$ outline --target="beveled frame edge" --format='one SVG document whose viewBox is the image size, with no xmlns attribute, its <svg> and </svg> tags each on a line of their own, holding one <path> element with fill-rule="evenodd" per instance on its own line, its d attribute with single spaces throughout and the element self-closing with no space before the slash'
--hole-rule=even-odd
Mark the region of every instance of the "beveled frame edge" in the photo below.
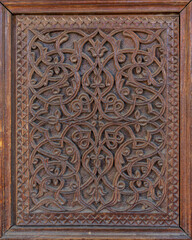
<svg viewBox="0 0 192 240">
<path fill-rule="evenodd" d="M 115 13 L 152 13 L 156 12 L 157 13 L 161 13 L 180 12 L 191 0 L 54 0 L 56 1 L 48 0 L 1 0 L 1 2 L 11 13 L 16 14 L 23 14 L 52 13 L 83 13 L 87 12 L 88 13 L 102 13 L 106 12 Z"/>
<path fill-rule="evenodd" d="M 11 133 L 11 100 L 11 13 L 8 11 L 0 4 L 0 233 L 2 234 L 11 227 L 11 166 L 11 138 L 12 140 Z"/>
<path fill-rule="evenodd" d="M 39 226 L 38 228 L 30 227 L 14 226 L 6 233 L 2 239 L 16 239 L 14 240 L 23 239 L 34 239 L 38 240 L 43 239 L 66 240 L 97 240 L 157 240 L 188 240 L 190 239 L 186 233 L 180 228 L 161 228 L 154 229 L 153 227 L 147 228 L 139 228 L 137 227 L 133 228 L 129 228 L 129 231 L 125 228 L 118 228 L 118 229 L 114 227 L 112 232 L 112 228 L 98 227 L 93 227 L 85 228 L 81 227 L 77 228 L 73 227 L 45 227 Z"/>
<path fill-rule="evenodd" d="M 191 94 L 192 88 L 192 81 L 191 77 L 192 71 L 192 1 L 180 0 L 170 1 L 168 5 L 162 0 L 158 1 L 158 7 L 154 9 L 151 13 L 158 14 L 160 10 L 160 2 L 163 3 L 163 9 L 169 5 L 174 8 L 169 8 L 167 12 L 171 13 L 180 12 L 180 81 L 181 79 L 180 91 L 180 144 L 180 228 L 129 228 L 129 230 L 123 228 L 117 229 L 113 228 L 116 235 L 111 230 L 112 228 L 104 228 L 100 227 L 94 228 L 76 228 L 76 229 L 65 227 L 32 227 L 12 226 L 11 201 L 11 145 L 12 141 L 11 124 L 12 119 L 11 106 L 11 97 L 12 93 L 11 80 L 13 77 L 11 62 L 13 55 L 11 48 L 12 24 L 12 20 L 11 9 L 4 2 L 15 2 L 17 5 L 17 0 L 13 1 L 3 1 L 4 5 L 0 3 L 0 182 L 0 233 L 1 239 L 75 239 L 107 239 L 132 239 L 136 240 L 143 239 L 151 239 L 156 240 L 167 239 L 192 239 L 192 163 L 191 159 L 192 155 L 192 98 Z M 29 14 L 34 13 L 29 6 L 23 6 L 23 13 Z M 41 5 L 41 13 L 55 13 L 54 10 L 49 11 Z M 62 8 L 63 13 L 74 12 L 78 13 L 75 8 L 70 10 L 70 12 L 68 7 L 65 12 Z M 132 12 L 128 6 L 125 10 L 126 14 Z M 150 1 L 135 0 L 139 3 L 144 2 L 150 4 Z M 82 13 L 88 11 L 89 6 L 82 9 Z M 17 10 L 12 11 L 13 14 L 17 14 L 22 13 Z M 178 7 L 178 3 L 182 3 L 182 11 Z M 110 8 L 106 8 L 108 13 L 113 13 Z M 98 13 L 101 11 L 95 8 L 93 12 Z M 177 2 L 177 12 L 173 6 Z M 114 0 L 104 1 L 110 2 L 117 2 Z M 149 9 L 146 4 L 144 8 Z M 134 0 L 129 0 L 132 4 Z M 122 12 L 117 9 L 117 13 Z M 127 2 L 123 0 L 118 2 Z M 96 229 L 95 233 L 91 232 Z M 98 5 L 101 7 L 105 5 Z M 46 0 L 45 3 L 50 1 Z"/>
<path fill-rule="evenodd" d="M 192 237 L 192 0 L 183 10 L 180 14 L 180 225 L 188 235 Z"/>
</svg>

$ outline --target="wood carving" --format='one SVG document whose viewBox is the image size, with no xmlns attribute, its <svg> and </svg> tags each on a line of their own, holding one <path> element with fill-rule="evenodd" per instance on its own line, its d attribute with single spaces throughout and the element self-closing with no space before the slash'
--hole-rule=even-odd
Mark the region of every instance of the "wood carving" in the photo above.
<svg viewBox="0 0 192 240">
<path fill-rule="evenodd" d="M 154 225 L 178 225 L 178 169 L 178 147 L 179 139 L 178 126 L 179 116 L 178 91 L 179 87 L 178 72 L 178 17 L 143 17 L 107 16 L 88 17 L 62 16 L 17 16 L 17 157 L 17 224 L 85 224 Z"/>
</svg>

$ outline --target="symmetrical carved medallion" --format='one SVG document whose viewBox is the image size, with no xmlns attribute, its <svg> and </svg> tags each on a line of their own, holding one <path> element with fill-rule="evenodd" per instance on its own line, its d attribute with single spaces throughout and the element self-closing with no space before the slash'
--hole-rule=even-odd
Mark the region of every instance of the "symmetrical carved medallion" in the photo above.
<svg viewBox="0 0 192 240">
<path fill-rule="evenodd" d="M 17 224 L 26 224 L 97 224 L 108 225 L 112 224 L 127 225 L 178 225 L 178 173 L 179 169 L 178 160 L 179 125 L 178 120 L 179 105 L 178 100 L 179 80 L 178 75 L 178 18 L 174 17 L 96 16 L 17 16 L 17 160 Z"/>
</svg>

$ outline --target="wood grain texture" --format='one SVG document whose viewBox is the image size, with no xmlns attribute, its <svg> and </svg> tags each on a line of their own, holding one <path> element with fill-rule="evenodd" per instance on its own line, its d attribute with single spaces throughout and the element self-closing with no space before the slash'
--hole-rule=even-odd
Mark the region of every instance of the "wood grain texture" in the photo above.
<svg viewBox="0 0 192 240">
<path fill-rule="evenodd" d="M 110 228 L 100 227 L 93 227 L 88 228 L 84 227 L 75 228 L 69 227 L 63 227 L 61 226 L 57 228 L 55 227 L 42 227 L 40 226 L 35 228 L 31 227 L 13 226 L 5 235 L 3 239 L 12 239 L 16 240 L 21 239 L 43 239 L 66 240 L 124 240 L 173 240 L 191 240 L 185 233 L 182 229 L 178 228 L 130 228 L 119 228 L 115 226 Z"/>
<path fill-rule="evenodd" d="M 77 228 L 61 227 L 57 228 L 53 227 L 38 227 L 34 229 L 33 227 L 24 227 L 14 226 L 5 234 L 3 239 L 49 239 L 60 240 L 64 239 L 65 240 L 83 240 L 87 239 L 92 240 L 124 240 L 144 240 L 148 239 L 153 240 L 181 240 L 190 239 L 181 228 L 143 228 L 142 229 L 136 228 L 110 228 L 101 227 L 93 228 L 95 227 L 88 228 L 80 227 L 82 228 Z"/>
<path fill-rule="evenodd" d="M 119 1 L 115 0 L 104 0 L 106 1 L 97 0 L 93 1 L 89 0 L 80 1 L 74 0 L 73 1 L 65 0 L 61 1 L 61 0 L 56 1 L 46 0 L 22 1 L 14 0 L 16 1 L 2 0 L 2 3 L 13 13 L 67 13 L 67 12 L 71 13 L 73 12 L 78 13 L 82 12 L 93 13 L 91 12 L 99 13 L 103 13 L 107 12 L 114 13 L 129 13 L 133 12 L 142 13 L 158 12 L 160 13 L 165 12 L 163 13 L 174 12 L 179 12 L 185 7 L 189 0 L 172 0 L 168 1 L 164 0 L 135 0 L 137 1 L 132 0 L 126 1 L 128 0 L 123 0 Z"/>
<path fill-rule="evenodd" d="M 1 183 L 0 188 L 0 223 L 1 235 L 11 226 L 11 15 L 0 3 L 0 179 Z"/>
<path fill-rule="evenodd" d="M 167 13 L 166 15 L 172 16 L 183 9 L 180 15 L 180 192 L 179 203 L 180 207 L 179 226 L 163 227 L 155 227 L 150 215 L 148 221 L 143 220 L 142 225 L 144 222 L 154 227 L 139 227 L 140 221 L 136 227 L 126 227 L 118 226 L 117 221 L 124 224 L 127 219 L 121 222 L 116 218 L 113 226 L 106 227 L 106 213 L 100 218 L 93 220 L 102 222 L 104 226 L 86 226 L 84 219 L 80 219 L 82 226 L 72 226 L 74 217 L 74 213 L 68 218 L 62 218 L 63 214 L 59 216 L 58 220 L 54 221 L 56 215 L 48 213 L 43 216 L 41 213 L 31 220 L 35 226 L 11 226 L 15 222 L 10 220 L 14 215 L 11 211 L 11 174 L 14 176 L 14 171 L 11 172 L 11 137 L 13 143 L 14 139 L 11 136 L 11 117 L 13 117 L 16 104 L 13 98 L 11 104 L 11 89 L 15 88 L 15 85 L 11 85 L 11 69 L 12 71 L 12 79 L 18 81 L 22 77 L 26 82 L 26 55 L 28 50 L 25 43 L 26 39 L 25 28 L 17 29 L 20 33 L 17 39 L 17 43 L 19 47 L 17 52 L 19 69 L 18 73 L 20 76 L 17 80 L 13 72 L 15 71 L 11 66 L 11 35 L 16 31 L 13 27 L 11 31 L 11 18 L 10 14 L 4 7 L 0 6 L 0 178 L 1 182 L 0 193 L 0 228 L 2 239 L 69 239 L 92 239 L 96 240 L 101 239 L 132 239 L 136 240 L 143 239 L 152 239 L 154 240 L 167 239 L 183 240 L 192 238 L 192 166 L 191 121 L 192 117 L 191 96 L 192 88 L 191 83 L 192 61 L 192 48 L 191 44 L 192 40 L 192 3 L 188 4 L 189 0 L 153 1 L 144 1 L 140 0 L 120 1 L 111 0 L 103 2 L 104 1 L 40 1 L 36 0 L 32 1 L 24 1 L 14 0 L 14 1 L 2 0 L 3 4 L 11 11 L 16 14 L 24 13 L 29 14 L 33 13 L 38 19 L 38 13 L 44 13 L 48 18 L 49 14 L 58 13 L 80 13 L 79 16 L 83 13 L 108 15 L 119 13 L 135 13 L 146 18 L 151 13 Z M 29 166 L 27 162 L 26 132 L 28 121 L 25 119 L 27 111 L 26 105 L 22 105 L 26 98 L 26 87 L 16 89 L 21 96 L 19 104 L 22 108 L 18 115 L 18 120 L 22 115 L 22 131 L 23 137 L 21 140 L 21 132 L 17 131 L 17 138 L 22 143 L 12 150 L 20 154 L 21 164 L 25 163 L 16 174 L 20 174 L 18 188 L 20 192 L 18 196 L 20 203 L 15 211 L 25 212 L 28 199 L 28 192 L 23 193 L 27 187 L 27 183 Z M 170 147 L 168 153 L 173 158 L 168 165 L 176 167 L 170 170 L 172 177 L 169 181 L 169 186 L 173 193 L 168 196 L 171 202 L 170 209 L 176 210 L 176 225 L 178 225 L 178 203 L 178 193 L 178 185 L 173 186 L 178 179 L 178 145 L 176 144 L 178 140 L 178 119 L 172 117 L 168 120 L 173 122 L 168 126 L 173 130 L 168 139 Z M 178 24 L 170 24 L 172 30 L 168 38 L 171 51 L 168 58 L 168 70 L 172 79 L 176 85 L 171 85 L 178 89 L 178 54 L 179 46 L 177 41 L 174 41 L 175 35 L 179 31 L 174 29 Z M 168 90 L 170 101 L 168 109 L 176 116 L 178 115 L 178 91 L 171 89 Z M 54 28 L 59 25 L 49 25 L 49 23 L 40 21 L 37 27 L 44 28 L 49 27 Z M 27 19 L 26 26 L 31 24 L 30 19 Z M 28 215 L 25 215 L 25 220 L 28 224 Z M 38 226 L 44 222 L 48 226 Z M 70 226 L 62 226 L 66 221 Z M 15 195 L 15 189 L 12 188 L 12 194 Z M 48 170 L 44 168 L 46 177 Z M 46 39 L 41 37 L 43 44 Z M 57 124 L 56 128 L 59 129 L 61 125 Z M 17 203 L 13 201 L 12 204 L 14 207 Z M 138 17 L 134 23 L 138 24 Z M 139 220 L 134 218 L 130 222 Z M 48 204 L 46 209 L 51 210 Z M 89 20 L 83 24 L 89 24 Z M 56 66 L 56 72 L 58 72 L 58 66 Z M 134 131 L 139 129 L 138 125 Z M 54 90 L 55 94 L 58 89 Z M 71 23 L 73 25 L 73 17 Z M 56 124 L 52 124 L 54 128 Z"/>
<path fill-rule="evenodd" d="M 180 19 L 181 26 L 180 47 L 180 52 L 181 56 L 180 61 L 180 83 L 181 81 L 180 90 L 180 107 L 181 105 L 180 116 L 181 123 L 180 130 L 180 138 L 181 136 L 180 145 L 180 152 L 181 150 L 180 159 L 180 172 L 181 190 L 180 194 L 181 202 L 180 210 L 181 220 L 181 226 L 192 238 L 192 2 L 181 12 Z"/>
</svg>

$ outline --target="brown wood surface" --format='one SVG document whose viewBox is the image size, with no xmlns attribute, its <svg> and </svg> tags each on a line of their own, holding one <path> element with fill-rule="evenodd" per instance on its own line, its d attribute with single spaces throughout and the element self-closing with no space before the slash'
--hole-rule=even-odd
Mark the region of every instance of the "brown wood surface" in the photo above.
<svg viewBox="0 0 192 240">
<path fill-rule="evenodd" d="M 128 228 L 130 229 L 123 228 L 119 228 L 115 226 L 113 228 L 97 227 L 89 227 L 91 228 L 83 227 L 76 228 L 62 227 L 41 227 L 36 228 L 30 227 L 14 226 L 6 233 L 4 239 L 55 239 L 60 240 L 64 239 L 65 240 L 87 240 L 85 239 L 92 240 L 109 240 L 113 239 L 118 240 L 148 240 L 146 239 L 155 240 L 186 240 L 184 239 L 191 240 L 182 229 L 178 228 L 146 228 L 138 229 L 140 228 Z"/>
<path fill-rule="evenodd" d="M 143 239 L 192 239 L 192 171 L 191 136 L 192 103 L 191 96 L 192 88 L 191 83 L 192 61 L 192 4 L 188 0 L 154 1 L 133 0 L 127 1 L 41 1 L 10 1 L 3 0 L 0 6 L 0 181 L 0 234 L 2 239 L 132 239 L 136 240 Z M 63 124 L 67 124 L 65 116 L 55 103 L 53 108 L 44 115 L 39 110 L 51 103 L 47 99 L 53 95 L 58 97 L 60 90 L 66 96 L 65 88 L 68 88 L 69 95 L 77 86 L 73 84 L 73 89 L 70 88 L 72 73 L 68 71 L 69 81 L 63 90 L 60 85 L 53 87 L 49 83 L 59 79 L 57 75 L 61 74 L 63 65 L 59 63 L 60 57 L 54 57 L 57 52 L 61 55 L 59 42 L 69 42 L 65 51 L 73 54 L 70 59 L 70 69 L 85 55 L 89 56 L 89 65 L 93 68 L 93 58 L 101 59 L 109 51 L 117 57 L 118 64 L 123 64 L 127 61 L 124 56 L 126 49 L 119 58 L 117 49 L 112 51 L 108 44 L 100 46 L 87 28 L 101 28 L 102 18 L 106 20 L 102 29 L 102 36 L 110 42 L 114 49 L 118 46 L 109 32 L 113 27 L 123 31 L 123 25 L 129 26 L 130 22 L 135 29 L 140 27 L 143 31 L 139 37 L 133 34 L 134 30 L 129 31 L 134 41 L 140 39 L 140 43 L 144 44 L 145 33 L 153 37 L 148 43 L 150 50 L 156 43 L 157 39 L 163 39 L 167 53 L 165 60 L 167 79 L 163 75 L 161 83 L 166 79 L 165 90 L 158 93 L 165 103 L 157 105 L 156 115 L 162 119 L 167 116 L 166 128 L 162 130 L 168 137 L 162 139 L 167 145 L 157 151 L 161 156 L 166 152 L 166 159 L 155 166 L 160 173 L 155 180 L 158 187 L 145 196 L 141 206 L 142 216 L 135 212 L 138 208 L 139 197 L 135 198 L 134 202 L 126 195 L 122 198 L 122 190 L 125 186 L 122 178 L 116 192 L 112 190 L 116 185 L 112 182 L 109 191 L 110 195 L 104 199 L 105 193 L 105 185 L 94 180 L 97 187 L 88 189 L 91 179 L 97 179 L 102 173 L 102 167 L 97 160 L 97 155 L 93 160 L 86 160 L 84 150 L 85 141 L 94 141 L 93 134 L 89 135 L 89 122 L 95 127 L 103 121 L 111 127 L 104 135 L 106 153 L 115 155 L 115 146 L 123 145 L 128 135 L 124 135 L 125 131 L 114 132 L 115 124 L 117 124 L 115 102 L 111 106 L 106 97 L 102 100 L 93 90 L 99 83 L 99 77 L 93 78 L 93 87 L 86 81 L 86 88 L 79 87 L 80 94 L 86 98 L 87 103 L 79 108 L 84 109 L 79 117 L 86 115 L 93 108 L 93 104 L 87 105 L 91 100 L 87 98 L 86 89 L 99 107 L 102 118 L 87 118 L 83 120 L 85 127 L 80 123 L 77 116 L 77 129 L 82 135 L 78 141 L 75 140 L 75 127 L 72 134 L 65 135 L 69 141 L 60 149 L 54 147 L 54 140 L 43 149 L 42 144 L 48 138 L 44 131 L 59 135 L 63 130 Z M 60 194 L 64 191 L 65 167 L 62 162 L 67 162 L 71 169 L 78 169 L 81 179 L 85 178 L 86 186 L 85 190 L 71 182 L 71 186 L 77 188 L 79 193 L 73 196 L 73 188 L 69 196 Z M 138 158 L 135 168 L 129 165 L 127 169 L 135 185 L 132 195 L 138 196 L 139 189 L 146 187 L 142 175 L 147 171 L 142 167 L 149 167 L 145 162 L 140 163 Z M 151 116 L 145 113 L 146 106 L 136 108 L 134 116 L 136 120 L 132 127 L 132 131 L 135 136 L 141 131 L 143 138 L 145 130 L 149 130 L 150 126 L 146 123 Z M 121 150 L 112 167 L 112 174 L 108 169 L 103 175 L 105 179 L 118 175 L 115 166 L 119 169 L 125 164 L 125 158 L 122 154 L 128 155 L 135 149 L 132 145 L 126 152 Z M 83 26 L 83 33 L 79 42 L 84 42 L 85 32 L 92 46 L 84 47 L 81 56 L 75 55 L 78 46 L 74 47 L 69 43 L 75 41 L 77 32 Z M 53 65 L 55 66 L 49 75 L 52 80 L 45 81 L 43 85 L 35 86 L 41 77 L 40 71 Z M 150 90 L 154 80 L 142 91 L 142 85 L 134 89 L 135 93 L 143 98 L 149 96 L 145 90 Z M 69 112 L 68 117 L 72 119 L 76 108 L 73 99 L 65 102 Z M 75 149 L 80 148 L 74 153 L 81 155 L 82 166 L 77 168 L 78 157 L 72 157 L 73 147 L 66 145 L 72 142 L 76 144 Z M 133 211 L 129 209 L 122 216 L 116 210 L 123 210 L 124 199 L 133 205 Z M 66 27 L 75 33 L 70 38 L 55 31 L 58 26 L 63 32 Z M 155 52 L 148 55 L 156 61 L 162 70 L 163 55 L 158 62 L 159 54 Z M 114 70 L 108 66 L 102 66 L 105 72 L 100 74 L 100 78 L 106 79 L 107 74 Z M 118 13 L 124 14 L 115 16 L 117 25 L 105 24 L 107 19 Z M 88 205 L 85 200 L 81 202 L 82 196 L 88 192 L 93 196 Z M 147 139 L 153 146 L 164 145 L 158 136 L 156 144 L 151 138 Z M 152 32 L 159 28 L 167 29 L 167 35 L 162 35 L 157 31 L 154 36 Z M 43 156 L 39 159 L 35 157 L 37 150 L 48 156 L 44 161 Z M 49 31 L 54 34 L 57 44 L 53 47 Z M 100 66 L 107 61 L 101 61 L 91 75 L 96 74 Z M 125 113 L 127 109 L 118 111 L 118 121 Z M 75 13 L 76 16 L 68 15 L 52 15 L 56 13 Z M 75 212 L 74 204 L 75 200 L 80 204 L 80 208 Z M 113 218 L 108 223 L 110 214 L 107 209 L 113 209 Z M 89 66 L 81 63 L 82 69 L 78 69 L 79 74 Z M 165 211 L 157 220 L 155 211 Z M 143 62 L 142 58 L 138 57 L 134 67 Z M 149 169 L 154 167 L 152 162 L 145 178 L 150 179 Z M 36 59 L 42 60 L 45 64 L 36 65 Z M 119 106 L 126 103 L 126 93 L 123 104 L 117 97 Z M 137 68 L 133 75 L 142 73 L 141 69 Z M 46 98 L 42 101 L 42 93 L 46 90 Z M 166 108 L 165 115 L 157 109 Z M 47 55 L 49 42 L 52 53 Z M 123 45 L 131 46 L 131 39 Z M 179 154 L 179 128 L 180 130 L 180 159 Z M 135 15 L 125 13 L 139 13 L 131 23 Z M 81 13 L 91 13 L 90 17 L 85 16 Z M 89 180 L 88 166 L 92 171 Z M 38 118 L 43 121 L 38 127 Z M 63 172 L 63 177 L 58 177 L 59 172 Z M 47 182 L 51 176 L 55 176 L 53 180 Z M 35 68 L 38 74 L 32 75 Z M 66 209 L 71 212 L 67 217 Z M 79 169 L 86 169 L 82 174 Z M 118 34 L 117 41 L 122 38 Z M 115 90 L 111 94 L 117 96 Z M 53 93 L 47 92 L 48 87 Z M 134 48 L 134 53 L 140 50 Z M 54 161 L 49 159 L 54 155 Z M 96 140 L 93 145 L 97 148 Z M 40 129 L 43 122 L 44 129 Z M 149 153 L 150 149 L 143 149 Z M 37 48 L 41 49 L 39 55 Z M 153 71 L 156 67 L 149 68 Z M 107 121 L 102 120 L 107 116 Z M 180 25 L 177 18 L 180 17 Z M 40 191 L 38 185 L 42 185 Z M 157 203 L 161 198 L 161 204 Z M 47 181 L 46 185 L 41 183 Z M 16 15 L 11 16 L 11 12 Z M 27 15 L 17 15 L 22 13 Z M 180 37 L 180 47 L 178 41 Z"/>
<path fill-rule="evenodd" d="M 10 228 L 11 224 L 11 15 L 0 3 L 0 180 L 1 184 L 0 185 L 0 216 L 1 216 L 0 220 L 0 224 L 1 234 L 3 234 L 6 230 Z"/>
<path fill-rule="evenodd" d="M 103 13 L 107 12 L 116 13 L 120 12 L 125 13 L 149 13 L 156 12 L 160 13 L 179 12 L 185 7 L 189 0 L 140 0 L 104 0 L 106 1 L 98 0 L 79 0 L 81 1 L 75 0 L 71 1 L 67 0 L 58 0 L 54 1 L 48 0 L 21 1 L 17 0 L 13 1 L 7 0 L 0 1 L 13 13 L 17 14 L 18 13 L 56 13 L 73 12 L 78 13 L 82 12 L 93 13 L 97 12 L 98 13 Z"/>
<path fill-rule="evenodd" d="M 181 25 L 180 26 L 181 31 L 180 40 L 180 54 L 181 52 L 180 61 L 180 109 L 180 118 L 181 122 L 180 129 L 180 138 L 181 136 L 180 145 L 180 180 L 181 184 L 180 201 L 181 226 L 191 237 L 192 233 L 192 171 L 192 2 L 181 12 L 180 16 L 181 20 L 180 21 Z"/>
<path fill-rule="evenodd" d="M 58 225 L 81 225 L 85 225 L 154 226 L 178 226 L 179 215 L 179 106 L 179 16 L 152 16 L 142 17 L 117 15 L 107 16 L 80 16 L 76 15 L 62 16 L 47 16 L 18 16 L 16 30 L 17 72 L 16 76 L 17 102 L 17 156 L 16 160 L 17 172 L 16 178 L 17 192 L 17 225 L 48 225 L 53 221 Z"/>
</svg>

